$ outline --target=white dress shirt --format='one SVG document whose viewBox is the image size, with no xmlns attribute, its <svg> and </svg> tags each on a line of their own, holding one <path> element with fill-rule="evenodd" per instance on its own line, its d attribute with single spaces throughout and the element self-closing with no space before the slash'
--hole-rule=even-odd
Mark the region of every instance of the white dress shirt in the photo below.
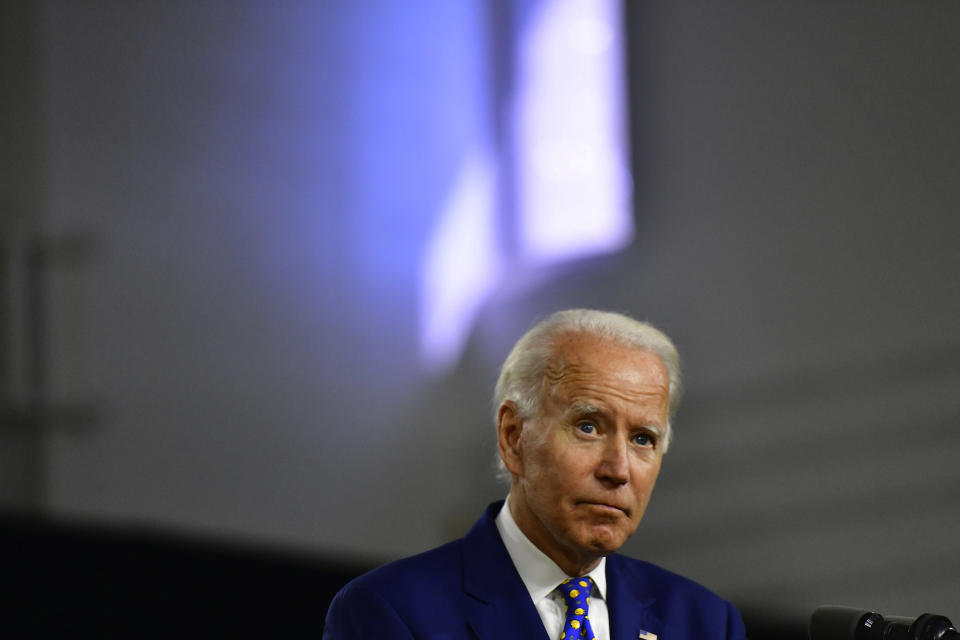
<svg viewBox="0 0 960 640">
<path fill-rule="evenodd" d="M 496 526 L 511 559 L 530 595 L 551 640 L 559 640 L 565 622 L 566 606 L 562 595 L 556 589 L 566 579 L 580 576 L 569 576 L 554 562 L 534 545 L 519 528 L 510 512 L 509 495 L 495 521 Z M 609 619 L 605 598 L 606 591 L 605 564 L 606 559 L 602 558 L 598 566 L 588 573 L 596 585 L 590 600 L 588 612 L 591 625 L 597 640 L 610 640 Z"/>
</svg>

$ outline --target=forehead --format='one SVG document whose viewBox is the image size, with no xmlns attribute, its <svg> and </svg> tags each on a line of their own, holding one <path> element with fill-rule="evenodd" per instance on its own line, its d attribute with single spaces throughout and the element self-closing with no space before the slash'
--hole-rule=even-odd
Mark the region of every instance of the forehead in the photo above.
<svg viewBox="0 0 960 640">
<path fill-rule="evenodd" d="M 545 395 L 554 399 L 570 401 L 586 397 L 648 403 L 654 399 L 658 405 L 662 401 L 665 407 L 668 399 L 669 381 L 667 370 L 659 356 L 640 347 L 622 345 L 608 339 L 581 333 L 560 335 L 555 344 L 555 352 L 545 369 Z"/>
</svg>

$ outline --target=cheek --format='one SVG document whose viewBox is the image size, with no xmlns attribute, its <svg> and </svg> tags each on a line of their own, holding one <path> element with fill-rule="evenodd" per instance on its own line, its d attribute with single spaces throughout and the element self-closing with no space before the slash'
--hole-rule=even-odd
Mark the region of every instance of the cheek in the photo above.
<svg viewBox="0 0 960 640">
<path fill-rule="evenodd" d="M 560 480 L 576 476 L 577 471 L 576 466 L 583 456 L 574 451 L 562 441 L 558 433 L 550 434 L 535 434 L 528 440 L 526 449 L 530 463 L 536 470 L 538 476 Z"/>
<path fill-rule="evenodd" d="M 557 456 L 551 466 L 551 471 L 558 482 L 568 487 L 588 482 L 593 476 L 597 463 L 587 450 L 575 453 Z"/>
<path fill-rule="evenodd" d="M 528 456 L 525 462 L 525 474 L 530 490 L 550 501 L 555 500 L 556 494 L 563 492 L 563 487 L 568 484 L 567 478 L 569 474 L 564 473 L 564 467 L 562 459 L 558 459 L 557 454 L 546 447 L 528 448 Z"/>
<path fill-rule="evenodd" d="M 570 501 L 585 492 L 584 485 L 590 481 L 584 479 L 584 470 L 575 464 L 576 459 L 571 460 L 561 455 L 552 457 L 543 464 L 538 466 L 539 476 L 537 483 L 539 492 L 547 503 L 550 510 L 556 512 L 563 512 L 569 510 L 571 506 Z"/>
<path fill-rule="evenodd" d="M 653 466 L 647 465 L 635 472 L 633 479 L 635 490 L 638 496 L 642 496 L 645 500 L 648 499 L 652 492 L 659 473 L 659 464 Z"/>
</svg>

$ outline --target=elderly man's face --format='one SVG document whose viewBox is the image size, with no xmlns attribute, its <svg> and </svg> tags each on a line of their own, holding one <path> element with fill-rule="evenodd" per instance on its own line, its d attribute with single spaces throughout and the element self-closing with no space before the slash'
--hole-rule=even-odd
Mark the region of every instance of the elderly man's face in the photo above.
<svg viewBox="0 0 960 640">
<path fill-rule="evenodd" d="M 511 511 L 522 531 L 543 551 L 570 575 L 581 575 L 596 565 L 600 557 L 617 551 L 636 528 L 646 508 L 661 465 L 663 440 L 667 429 L 669 382 L 667 371 L 659 357 L 643 350 L 626 348 L 600 338 L 578 333 L 561 337 L 557 359 L 549 365 L 540 417 L 520 422 L 509 405 L 501 408 L 499 430 L 501 455 L 512 474 Z"/>
</svg>

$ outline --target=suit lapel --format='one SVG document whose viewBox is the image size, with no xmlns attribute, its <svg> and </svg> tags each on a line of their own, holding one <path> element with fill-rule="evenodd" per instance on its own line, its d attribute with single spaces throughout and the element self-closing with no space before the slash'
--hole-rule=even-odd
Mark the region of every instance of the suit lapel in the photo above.
<svg viewBox="0 0 960 640">
<path fill-rule="evenodd" d="M 611 640 L 636 640 L 643 638 L 661 640 L 670 640 L 666 625 L 652 614 L 650 605 L 656 600 L 647 575 L 638 567 L 627 566 L 617 555 L 608 557 L 606 565 L 607 581 L 607 599 L 610 622 Z"/>
<path fill-rule="evenodd" d="M 491 505 L 483 516 L 462 541 L 463 574 L 463 589 L 469 597 L 467 611 L 469 625 L 480 640 L 494 639 L 548 640 L 542 621 L 496 530 L 495 519 L 504 502 L 500 501 Z"/>
</svg>

